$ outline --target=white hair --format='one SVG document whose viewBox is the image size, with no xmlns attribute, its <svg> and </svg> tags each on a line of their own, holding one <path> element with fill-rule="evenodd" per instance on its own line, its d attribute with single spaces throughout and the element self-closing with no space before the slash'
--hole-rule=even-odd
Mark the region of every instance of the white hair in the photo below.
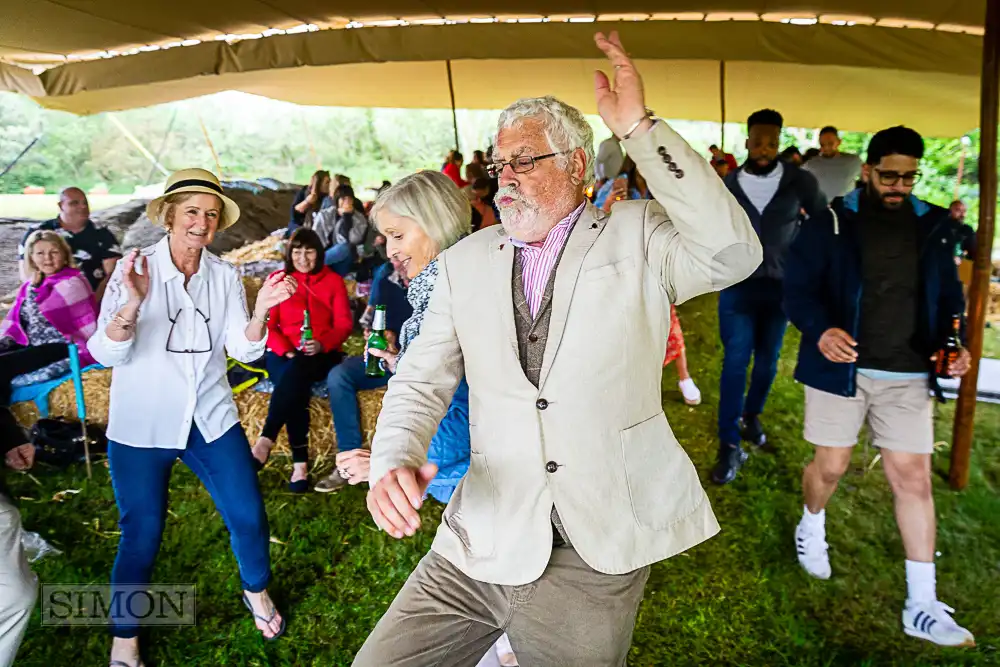
<svg viewBox="0 0 1000 667">
<path fill-rule="evenodd" d="M 546 137 L 553 152 L 567 152 L 555 158 L 564 169 L 568 168 L 571 160 L 570 152 L 581 147 L 585 153 L 586 168 L 583 185 L 590 185 L 594 180 L 594 169 L 595 159 L 593 130 L 579 110 L 551 96 L 520 99 L 501 112 L 497 126 L 497 135 L 494 139 L 494 146 L 501 131 L 522 123 L 526 119 L 540 120 L 543 124 Z"/>
<path fill-rule="evenodd" d="M 371 212 L 371 217 L 377 224 L 380 213 L 385 211 L 398 216 L 412 219 L 437 246 L 440 253 L 471 232 L 471 206 L 468 198 L 451 179 L 442 173 L 433 171 L 423 171 L 406 176 L 378 196 Z"/>
</svg>

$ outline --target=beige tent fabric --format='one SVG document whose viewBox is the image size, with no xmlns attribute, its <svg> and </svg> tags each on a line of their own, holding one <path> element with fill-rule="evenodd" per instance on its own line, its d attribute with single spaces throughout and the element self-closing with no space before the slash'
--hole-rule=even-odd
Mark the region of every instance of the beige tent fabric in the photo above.
<svg viewBox="0 0 1000 667">
<path fill-rule="evenodd" d="M 590 0 L 534 0 L 529 3 L 514 3 L 491 0 L 391 0 L 373 3 L 366 0 L 342 0 L 334 4 L 309 0 L 4 0 L 0 25 L 0 56 L 10 62 L 58 62 L 61 55 L 109 50 L 125 51 L 136 47 L 192 39 L 211 39 L 220 34 L 260 33 L 268 29 L 313 24 L 321 27 L 342 26 L 349 20 L 369 20 L 374 18 L 467 17 L 527 14 L 541 16 L 597 16 L 609 14 L 667 15 L 760 15 L 772 17 L 808 15 L 858 15 L 884 21 L 904 19 L 911 23 L 932 25 L 945 24 L 983 25 L 985 0 L 739 0 L 628 0 L 614 3 L 613 7 Z"/>
<path fill-rule="evenodd" d="M 929 135 L 958 135 L 976 126 L 981 37 L 951 32 L 871 26 L 791 25 L 762 21 L 649 21 L 605 23 L 506 23 L 329 30 L 234 42 L 221 41 L 64 65 L 44 71 L 37 80 L 25 69 L 20 77 L 0 76 L 0 88 L 26 92 L 48 107 L 85 114 L 139 107 L 227 90 L 239 90 L 304 104 L 422 108 L 450 107 L 445 60 L 452 60 L 457 107 L 482 109 L 501 108 L 521 96 L 553 94 L 593 113 L 593 70 L 604 64 L 591 38 L 595 30 L 617 28 L 645 74 L 650 105 L 665 117 L 705 120 L 720 120 L 719 80 L 721 60 L 726 62 L 726 121 L 743 121 L 751 110 L 770 105 L 782 111 L 789 125 L 813 127 L 832 123 L 845 129 L 869 130 L 904 122 Z"/>
</svg>

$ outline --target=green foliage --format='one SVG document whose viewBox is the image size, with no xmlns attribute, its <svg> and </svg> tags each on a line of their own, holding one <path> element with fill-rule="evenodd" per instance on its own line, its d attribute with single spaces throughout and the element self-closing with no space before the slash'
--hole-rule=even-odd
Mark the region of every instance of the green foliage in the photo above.
<svg viewBox="0 0 1000 667">
<path fill-rule="evenodd" d="M 892 496 L 879 466 L 862 475 L 867 459 L 861 448 L 827 511 L 834 577 L 826 583 L 808 578 L 796 562 L 793 533 L 802 511 L 800 475 L 812 448 L 801 440 L 803 394 L 791 376 L 799 337 L 790 330 L 764 420 L 775 452 L 754 452 L 736 483 L 707 489 L 723 531 L 705 543 L 653 567 L 638 618 L 629 664 L 637 667 L 724 665 L 811 667 L 866 666 L 996 665 L 1000 659 L 1000 617 L 996 610 L 1000 562 L 1000 449 L 1000 406 L 978 405 L 971 483 L 966 491 L 955 494 L 935 473 L 934 492 L 938 518 L 938 589 L 941 599 L 958 609 L 956 619 L 976 633 L 978 649 L 942 649 L 903 635 L 899 615 L 905 596 L 904 554 L 893 516 Z M 165 537 L 153 576 L 156 582 L 193 583 L 198 587 L 198 626 L 155 629 L 145 637 L 152 665 L 346 666 L 430 544 L 442 507 L 430 502 L 422 512 L 424 526 L 415 538 L 397 542 L 376 530 L 365 508 L 364 489 L 349 488 L 335 494 L 296 496 L 284 491 L 291 465 L 278 459 L 261 473 L 272 539 L 273 595 L 289 622 L 287 636 L 272 644 L 261 641 L 240 601 L 239 577 L 222 522 L 202 484 L 182 464 L 174 471 Z M 38 531 L 66 552 L 45 558 L 34 567 L 43 583 L 107 582 L 117 548 L 116 511 L 107 470 L 99 464 L 90 483 L 81 466 L 65 472 L 35 470 L 34 476 L 8 475 L 28 530 Z M 664 406 L 674 432 L 702 473 L 712 466 L 716 446 L 715 410 L 721 354 L 714 296 L 704 296 L 679 307 L 691 369 L 706 402 L 695 409 L 683 405 L 672 367 L 664 371 Z M 17 663 L 21 667 L 106 664 L 110 641 L 103 629 L 41 627 L 36 609 Z M 937 438 L 949 440 L 953 407 L 938 408 Z M 948 466 L 947 444 L 933 456 L 936 474 Z M 56 503 L 52 494 L 70 488 L 83 490 Z M 326 474 L 332 463 L 326 459 L 315 473 Z"/>
</svg>

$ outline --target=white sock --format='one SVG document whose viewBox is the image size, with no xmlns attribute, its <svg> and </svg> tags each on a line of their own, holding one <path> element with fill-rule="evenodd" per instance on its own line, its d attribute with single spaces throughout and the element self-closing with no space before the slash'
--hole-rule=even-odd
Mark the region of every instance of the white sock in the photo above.
<svg viewBox="0 0 1000 667">
<path fill-rule="evenodd" d="M 908 599 L 917 602 L 927 603 L 936 601 L 936 569 L 934 563 L 920 562 L 905 560 L 908 595 Z"/>
<path fill-rule="evenodd" d="M 804 510 L 802 523 L 811 530 L 816 531 L 825 531 L 825 509 L 821 509 L 819 512 L 814 514 L 809 510 L 807 506 L 804 506 Z"/>
</svg>

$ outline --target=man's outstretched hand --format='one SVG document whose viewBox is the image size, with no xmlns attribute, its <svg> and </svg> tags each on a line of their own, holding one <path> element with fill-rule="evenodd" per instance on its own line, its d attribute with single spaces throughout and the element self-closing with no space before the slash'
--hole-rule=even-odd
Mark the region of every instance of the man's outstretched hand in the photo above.
<svg viewBox="0 0 1000 667">
<path fill-rule="evenodd" d="M 638 71 L 623 47 L 617 31 L 612 31 L 607 37 L 602 33 L 595 34 L 595 44 L 604 52 L 613 68 L 613 79 L 609 80 L 608 76 L 602 71 L 595 72 L 595 88 L 597 107 L 602 118 L 610 130 L 621 139 L 635 123 L 646 116 L 646 110 L 642 80 Z M 634 136 L 646 131 L 652 126 L 652 120 L 646 119 L 633 134 Z"/>
<path fill-rule="evenodd" d="M 391 536 L 398 539 L 414 535 L 421 525 L 418 511 L 422 505 L 424 495 L 429 484 L 437 474 L 438 466 L 432 463 L 427 463 L 417 468 L 395 468 L 386 473 L 367 494 L 367 506 L 376 524 Z"/>
</svg>

